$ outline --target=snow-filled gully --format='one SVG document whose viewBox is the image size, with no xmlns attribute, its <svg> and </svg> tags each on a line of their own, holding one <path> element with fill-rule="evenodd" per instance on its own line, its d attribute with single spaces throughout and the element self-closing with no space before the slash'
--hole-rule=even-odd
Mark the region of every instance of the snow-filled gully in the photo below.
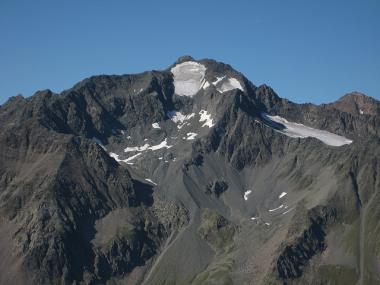
<svg viewBox="0 0 380 285">
<path fill-rule="evenodd" d="M 330 132 L 309 127 L 299 123 L 291 122 L 287 121 L 286 119 L 279 116 L 272 116 L 265 113 L 260 114 L 266 125 L 270 127 L 276 131 L 285 135 L 292 138 L 303 138 L 312 137 L 317 139 L 321 141 L 327 145 L 334 146 L 341 146 L 351 144 L 352 140 L 346 138 L 346 137 L 334 134 Z"/>
</svg>

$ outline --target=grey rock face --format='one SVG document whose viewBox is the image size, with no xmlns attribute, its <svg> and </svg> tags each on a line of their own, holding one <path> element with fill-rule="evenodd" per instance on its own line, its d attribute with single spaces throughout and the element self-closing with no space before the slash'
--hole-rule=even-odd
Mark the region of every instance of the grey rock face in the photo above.
<svg viewBox="0 0 380 285">
<path fill-rule="evenodd" d="M 300 277 L 304 270 L 304 268 L 315 255 L 322 252 L 326 249 L 326 227 L 336 219 L 336 213 L 331 209 L 321 209 L 315 208 L 313 212 L 308 215 L 310 215 L 308 225 L 301 236 L 291 244 L 286 246 L 278 258 L 276 267 L 278 276 L 280 279 L 288 281 Z"/>
</svg>

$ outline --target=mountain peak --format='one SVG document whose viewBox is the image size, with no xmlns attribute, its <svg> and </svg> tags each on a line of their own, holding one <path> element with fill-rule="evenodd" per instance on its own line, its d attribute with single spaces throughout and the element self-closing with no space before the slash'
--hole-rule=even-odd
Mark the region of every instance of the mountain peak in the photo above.
<svg viewBox="0 0 380 285">
<path fill-rule="evenodd" d="M 178 64 L 189 61 L 195 61 L 195 60 L 192 56 L 188 55 L 185 55 L 180 57 L 176 60 L 175 64 Z"/>
<path fill-rule="evenodd" d="M 245 91 L 243 84 L 242 77 L 232 68 L 227 65 L 213 61 L 203 60 L 199 62 L 189 56 L 185 56 L 178 59 L 176 64 L 170 70 L 173 75 L 175 94 L 182 96 L 195 96 L 201 89 L 205 90 L 212 86 L 220 93 L 223 93 L 237 89 L 243 92 Z"/>
<path fill-rule="evenodd" d="M 342 111 L 356 115 L 361 115 L 365 114 L 370 115 L 376 115 L 380 114 L 380 102 L 375 99 L 364 94 L 359 92 L 351 92 L 346 94 L 339 99 L 335 102 L 329 105 Z"/>
<path fill-rule="evenodd" d="M 379 194 L 380 152 L 379 146 L 380 124 L 377 116 L 359 115 L 378 111 L 379 102 L 360 93 L 351 93 L 329 105 L 297 104 L 280 97 L 267 85 L 255 86 L 228 64 L 209 59 L 198 60 L 185 55 L 168 69 L 129 75 L 101 75 L 88 78 L 59 94 L 44 89 L 29 98 L 15 97 L 6 105 L 0 106 L 0 258 L 0 284 L 103 284 L 114 282 L 125 284 L 189 283 L 228 284 L 236 277 L 236 284 L 262 284 L 261 280 L 274 280 L 275 284 L 302 283 L 306 280 L 326 284 L 343 277 L 347 272 L 358 280 L 362 269 L 354 262 L 366 254 L 362 261 L 366 276 L 377 276 L 375 256 L 369 256 L 370 250 L 376 249 L 379 233 L 363 229 L 363 224 L 380 228 L 379 215 L 374 209 Z M 353 248 L 362 243 L 359 251 L 350 252 L 352 268 L 346 269 L 347 261 L 346 247 Z M 337 266 L 327 268 L 334 280 L 326 280 L 325 265 L 333 263 Z M 348 241 L 339 247 L 341 240 Z"/>
<path fill-rule="evenodd" d="M 353 91 L 353 92 L 348 93 L 339 98 L 338 101 L 343 101 L 352 100 L 357 101 L 361 100 L 374 99 L 362 93 L 357 91 Z"/>
</svg>

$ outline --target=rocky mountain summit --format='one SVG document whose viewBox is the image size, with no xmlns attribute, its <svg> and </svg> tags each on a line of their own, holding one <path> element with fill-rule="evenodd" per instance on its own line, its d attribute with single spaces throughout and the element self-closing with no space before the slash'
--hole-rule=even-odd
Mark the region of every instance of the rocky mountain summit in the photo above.
<svg viewBox="0 0 380 285">
<path fill-rule="evenodd" d="M 21 96 L 11 97 L 0 109 L 0 284 L 380 284 L 380 132 L 379 101 L 359 93 L 347 94 L 336 102 L 322 105 L 296 104 L 280 97 L 267 85 L 256 86 L 229 65 L 207 59 L 199 61 L 187 56 L 181 58 L 166 70 L 129 75 L 95 76 L 86 79 L 58 95 L 46 89 L 26 99 Z"/>
</svg>

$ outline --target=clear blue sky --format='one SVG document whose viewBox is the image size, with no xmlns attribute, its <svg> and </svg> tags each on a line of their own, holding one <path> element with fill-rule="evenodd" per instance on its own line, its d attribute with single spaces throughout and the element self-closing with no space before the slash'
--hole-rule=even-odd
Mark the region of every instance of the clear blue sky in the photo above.
<svg viewBox="0 0 380 285">
<path fill-rule="evenodd" d="M 286 0 L 263 0 L 259 1 L 247 0 L 222 1 L 198 0 L 187 1 L 173 0 L 130 1 L 96 0 L 44 0 L 0 0 L 0 105 L 9 97 L 20 93 L 26 96 L 32 95 L 35 91 L 48 88 L 56 92 L 61 92 L 89 75 L 135 73 L 153 69 L 164 69 L 182 55 L 189 54 L 196 58 L 211 58 L 228 63 L 243 73 L 256 85 L 265 83 L 273 87 L 279 95 L 297 102 L 330 102 L 351 91 L 360 91 L 380 100 L 380 0 Z"/>
</svg>

